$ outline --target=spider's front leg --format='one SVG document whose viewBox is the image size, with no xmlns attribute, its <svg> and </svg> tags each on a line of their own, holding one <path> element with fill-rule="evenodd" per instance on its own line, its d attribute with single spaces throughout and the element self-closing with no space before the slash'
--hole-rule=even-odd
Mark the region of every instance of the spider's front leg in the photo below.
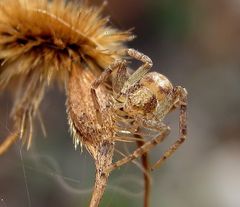
<svg viewBox="0 0 240 207">
<path fill-rule="evenodd" d="M 123 52 L 124 55 L 128 55 L 133 58 L 142 62 L 143 62 L 143 66 L 142 64 L 129 78 L 124 85 L 124 89 L 122 90 L 127 90 L 129 87 L 133 85 L 137 82 L 150 70 L 153 65 L 152 60 L 146 55 L 134 49 L 130 48 L 131 49 L 125 49 Z"/>
<path fill-rule="evenodd" d="M 100 106 L 97 95 L 96 91 L 99 86 L 104 83 L 114 70 L 118 69 L 119 68 L 125 67 L 126 69 L 126 61 L 124 60 L 115 60 L 107 69 L 103 71 L 99 78 L 98 78 L 92 83 L 91 88 L 91 94 L 95 110 L 96 110 L 96 114 L 98 121 L 99 124 L 102 124 L 102 117 L 100 111 Z"/>
<path fill-rule="evenodd" d="M 151 170 L 153 170 L 160 167 L 164 161 L 172 155 L 183 143 L 186 139 L 187 135 L 187 93 L 186 89 L 180 86 L 176 86 L 178 87 L 175 87 L 174 92 L 175 98 L 177 101 L 173 107 L 174 108 L 178 108 L 180 109 L 179 122 L 179 136 L 175 143 L 170 146 L 170 147 L 163 155 L 151 168 Z"/>
</svg>

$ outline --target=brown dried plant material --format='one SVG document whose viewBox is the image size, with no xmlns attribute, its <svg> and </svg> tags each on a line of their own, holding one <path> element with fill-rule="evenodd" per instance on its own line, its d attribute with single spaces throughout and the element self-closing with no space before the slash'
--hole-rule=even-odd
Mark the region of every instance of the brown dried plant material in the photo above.
<svg viewBox="0 0 240 207">
<path fill-rule="evenodd" d="M 3 154 L 14 141 L 19 137 L 25 142 L 27 142 L 28 149 L 31 144 L 33 128 L 33 119 L 37 115 L 39 106 L 43 98 L 46 87 L 55 80 L 59 81 L 64 87 L 71 72 L 71 64 L 75 61 L 81 61 L 81 70 L 87 67 L 97 78 L 101 70 L 105 68 L 117 57 L 116 51 L 124 47 L 123 43 L 132 39 L 132 35 L 128 31 L 124 32 L 119 31 L 111 27 L 107 26 L 108 18 L 101 17 L 101 12 L 104 7 L 95 8 L 84 3 L 78 4 L 77 5 L 70 2 L 66 4 L 64 0 L 55 0 L 51 1 L 43 0 L 2 0 L 0 3 L 0 59 L 1 63 L 0 72 L 0 90 L 2 91 L 14 81 L 13 94 L 14 92 L 14 103 L 11 115 L 14 122 L 13 132 L 4 142 L 0 147 L 0 154 Z"/>
<path fill-rule="evenodd" d="M 117 51 L 123 49 L 125 42 L 134 38 L 130 31 L 123 32 L 108 26 L 108 18 L 104 18 L 100 15 L 104 6 L 98 7 L 93 7 L 84 2 L 78 4 L 70 2 L 67 3 L 63 0 L 55 0 L 51 1 L 43 0 L 1 0 L 0 5 L 0 90 L 2 91 L 8 88 L 12 88 L 13 98 L 13 105 L 11 115 L 13 122 L 12 132 L 0 145 L 0 155 L 7 151 L 12 144 L 19 138 L 30 148 L 33 136 L 34 127 L 33 123 L 36 116 L 40 117 L 39 108 L 47 86 L 56 80 L 66 88 L 66 93 L 69 94 L 68 101 L 76 112 L 82 110 L 76 108 L 84 105 L 85 115 L 80 115 L 83 120 L 79 119 L 77 113 L 78 126 L 83 123 L 82 127 L 86 126 L 84 121 L 86 118 L 88 123 L 95 120 L 93 107 L 88 94 L 89 85 L 114 59 L 119 58 Z M 100 131 L 106 130 L 100 128 L 98 132 L 91 134 L 91 123 L 85 130 L 92 135 L 85 140 L 85 145 L 96 160 L 98 147 L 95 142 L 99 143 L 103 137 L 99 135 Z M 79 139 L 74 139 L 76 147 L 82 140 L 72 126 L 74 137 L 79 137 Z M 111 130 L 112 122 L 110 118 L 107 131 L 108 137 L 113 138 Z M 107 95 L 104 93 L 99 92 L 98 95 L 104 97 Z M 86 100 L 85 105 L 81 102 L 82 98 Z M 75 90 L 76 98 L 71 92 Z M 81 83 L 86 83 L 86 85 L 78 85 Z M 69 115 L 71 111 L 68 107 Z M 79 79 L 80 83 L 75 82 Z M 104 102 L 103 106 L 108 104 Z"/>
<path fill-rule="evenodd" d="M 114 123 L 112 118 L 112 114 L 110 110 L 109 103 L 110 98 L 108 94 L 103 87 L 97 92 L 100 101 L 101 111 L 104 118 L 102 126 L 98 123 L 95 110 L 90 91 L 91 87 L 91 83 L 95 78 L 94 74 L 92 74 L 87 70 L 83 70 L 77 65 L 73 64 L 73 68 L 70 76 L 68 88 L 68 92 L 67 109 L 69 117 L 69 121 L 75 142 L 75 143 L 82 142 L 94 159 L 96 167 L 96 181 L 92 199 L 90 206 L 93 207 L 98 206 L 98 205 L 103 194 L 106 186 L 109 173 L 105 173 L 105 169 L 112 163 L 112 159 L 114 150 L 115 136 Z"/>
</svg>

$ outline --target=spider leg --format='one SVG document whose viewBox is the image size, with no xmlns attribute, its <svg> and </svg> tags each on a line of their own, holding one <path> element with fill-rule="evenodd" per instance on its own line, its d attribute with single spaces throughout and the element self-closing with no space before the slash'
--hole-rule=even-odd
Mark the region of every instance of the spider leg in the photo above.
<svg viewBox="0 0 240 207">
<path fill-rule="evenodd" d="M 151 170 L 151 167 L 149 163 L 149 156 L 147 152 L 141 156 L 141 163 L 142 167 L 141 167 L 143 175 L 144 183 L 144 207 L 149 207 L 150 199 L 151 180 L 150 174 Z M 119 139 L 125 142 L 130 141 L 136 141 L 138 148 L 142 147 L 142 144 L 143 146 L 145 142 L 143 138 L 143 133 L 137 130 L 136 129 L 134 134 L 134 132 L 127 134 L 129 133 L 125 133 L 131 137 L 124 137 L 120 136 Z M 124 136 L 124 133 L 123 134 Z"/>
<path fill-rule="evenodd" d="M 170 130 L 170 128 L 166 126 L 162 128 L 160 134 L 152 139 L 146 142 L 140 147 L 136 149 L 133 153 L 122 159 L 110 165 L 106 170 L 108 172 L 110 172 L 115 169 L 137 158 L 141 156 L 149 151 L 154 147 L 163 141 L 165 137 L 169 134 Z"/>
<path fill-rule="evenodd" d="M 148 207 L 149 205 L 151 184 L 150 169 L 149 158 L 148 153 L 144 153 L 141 157 L 141 161 L 144 183 L 144 207 Z M 143 138 L 144 133 L 140 131 L 139 130 L 139 126 L 136 130 L 135 126 L 131 131 L 131 126 L 130 128 L 126 130 L 129 130 L 129 134 L 127 134 L 131 137 L 126 137 L 125 140 L 123 139 L 125 138 L 121 137 L 121 140 L 125 141 L 133 141 L 135 140 L 138 147 L 139 148 L 143 145 L 144 145 L 145 142 Z M 130 126 L 134 125 L 134 124 L 130 122 L 129 124 Z"/>
<path fill-rule="evenodd" d="M 126 54 L 129 55 L 131 57 L 144 63 L 144 64 L 139 67 L 129 78 L 124 85 L 124 89 L 126 90 L 132 85 L 137 82 L 149 71 L 153 64 L 151 59 L 146 55 L 134 49 L 125 49 L 124 52 L 125 56 Z"/>
<path fill-rule="evenodd" d="M 170 147 L 163 155 L 151 168 L 151 170 L 153 170 L 160 167 L 164 161 L 172 155 L 183 143 L 186 139 L 187 133 L 187 93 L 185 89 L 181 87 L 177 86 L 179 87 L 176 87 L 176 90 L 178 94 L 179 100 L 176 104 L 176 107 L 178 104 L 180 109 L 179 122 L 179 137 L 174 144 L 173 143 Z"/>
<path fill-rule="evenodd" d="M 97 95 L 96 90 L 102 83 L 104 83 L 114 70 L 119 68 L 120 67 L 126 67 L 126 61 L 124 60 L 116 60 L 111 64 L 110 64 L 108 68 L 102 72 L 102 73 L 99 78 L 98 78 L 92 83 L 91 88 L 91 94 L 94 106 L 95 110 L 96 108 L 96 112 L 97 118 L 99 123 L 102 124 L 102 118 L 100 110 L 100 104 L 99 104 Z"/>
<path fill-rule="evenodd" d="M 120 135 L 119 140 L 125 141 L 133 141 L 135 140 L 138 147 L 138 148 L 142 147 L 145 143 L 144 139 L 142 138 L 147 134 L 142 131 L 140 127 L 135 126 L 135 124 L 130 120 L 126 119 L 126 121 L 129 121 L 128 125 L 130 125 L 125 129 L 127 130 L 126 132 L 124 131 L 122 132 L 119 127 L 119 129 L 121 133 L 118 135 Z M 150 172 L 151 170 L 149 162 L 149 157 L 147 152 L 143 154 L 142 153 L 141 160 L 142 170 L 143 174 L 144 184 L 144 207 L 149 207 L 150 192 L 151 186 L 151 181 Z M 122 137 L 125 133 L 128 136 L 126 137 Z M 119 117 L 121 119 L 122 118 L 123 122 L 125 120 L 123 117 Z"/>
</svg>

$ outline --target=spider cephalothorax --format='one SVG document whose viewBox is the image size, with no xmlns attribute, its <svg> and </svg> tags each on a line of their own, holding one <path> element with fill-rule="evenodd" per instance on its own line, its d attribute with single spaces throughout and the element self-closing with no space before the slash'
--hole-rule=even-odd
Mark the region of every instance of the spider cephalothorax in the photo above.
<svg viewBox="0 0 240 207">
<path fill-rule="evenodd" d="M 149 120 L 150 119 L 158 121 L 162 120 L 166 114 L 170 111 L 176 100 L 176 96 L 175 91 L 170 81 L 163 75 L 156 72 L 152 72 L 145 75 L 137 82 L 130 86 L 125 86 L 128 82 L 127 80 L 125 84 L 124 83 L 119 100 L 121 101 L 122 109 L 128 114 L 128 116 L 136 117 L 140 118 L 144 120 Z"/>
</svg>

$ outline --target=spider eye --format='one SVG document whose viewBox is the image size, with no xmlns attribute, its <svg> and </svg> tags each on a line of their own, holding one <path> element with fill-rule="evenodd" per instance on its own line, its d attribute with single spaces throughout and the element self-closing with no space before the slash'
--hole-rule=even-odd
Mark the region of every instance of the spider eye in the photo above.
<svg viewBox="0 0 240 207">
<path fill-rule="evenodd" d="M 157 98 L 158 100 L 162 100 L 166 98 L 166 96 L 173 92 L 173 87 L 170 81 L 163 75 L 159 73 L 155 72 L 152 72 L 147 74 L 140 80 L 140 84 L 146 87 L 153 92 L 153 93 Z"/>
</svg>

